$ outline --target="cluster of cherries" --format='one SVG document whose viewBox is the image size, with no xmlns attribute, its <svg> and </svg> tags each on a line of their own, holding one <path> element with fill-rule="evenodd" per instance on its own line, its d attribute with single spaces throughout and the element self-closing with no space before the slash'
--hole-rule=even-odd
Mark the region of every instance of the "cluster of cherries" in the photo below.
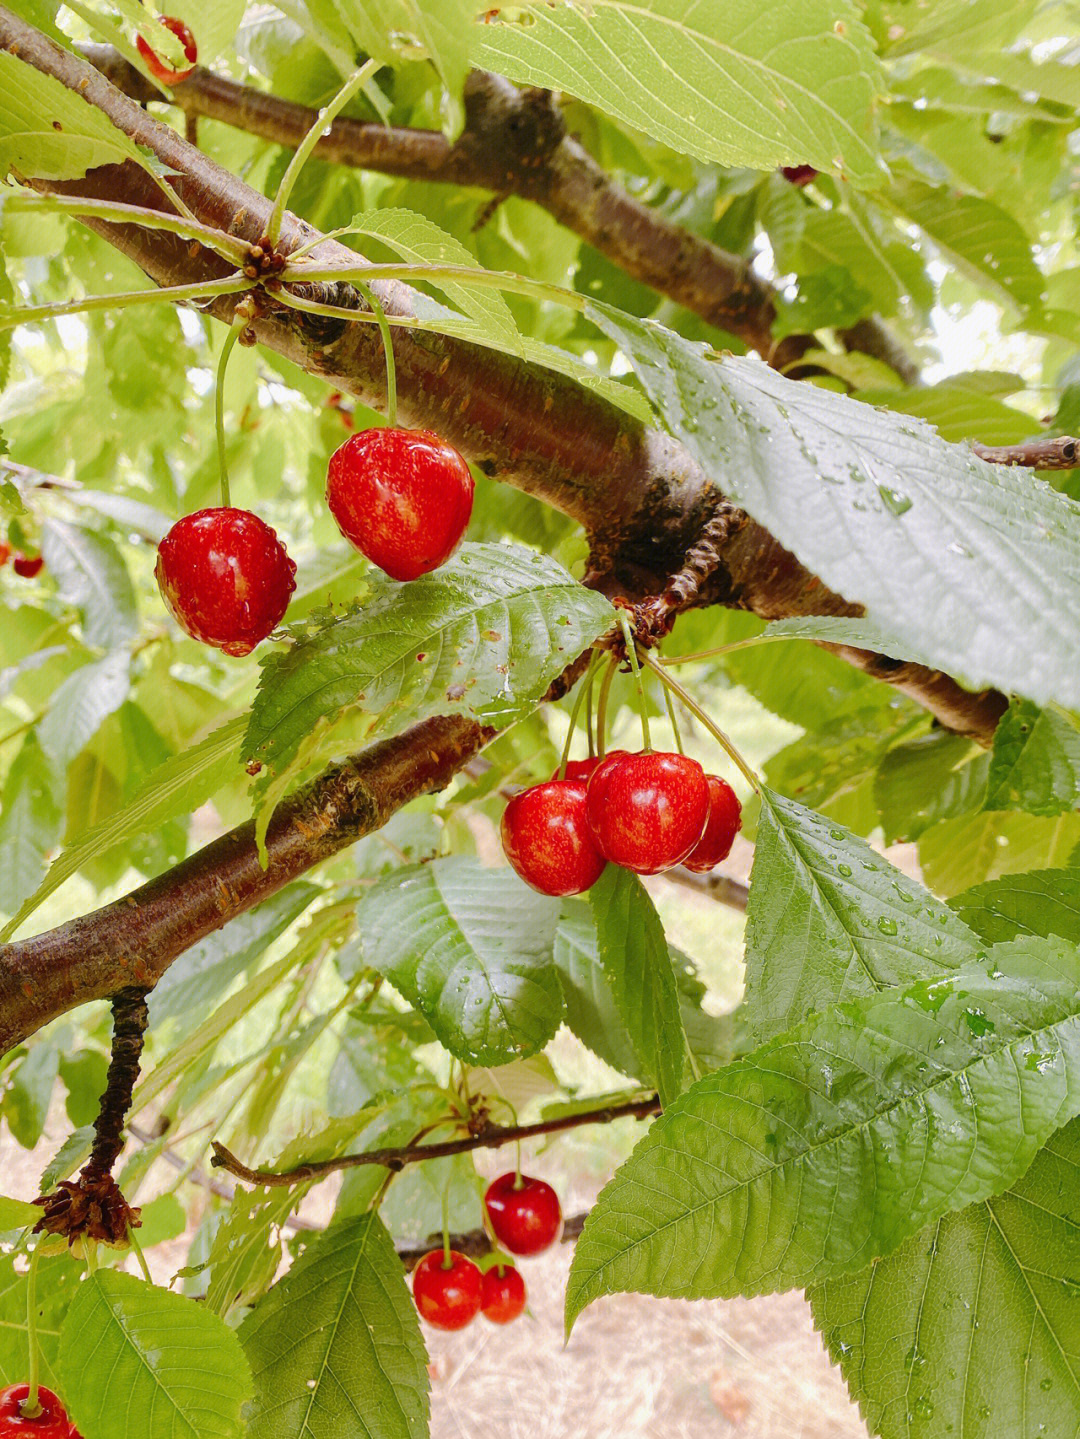
<svg viewBox="0 0 1080 1439">
<path fill-rule="evenodd" d="M 528 1291 L 517 1267 L 496 1261 L 483 1272 L 473 1261 L 456 1250 L 440 1248 L 425 1254 L 413 1272 L 413 1294 L 420 1316 L 433 1327 L 448 1331 L 461 1330 L 481 1314 L 491 1322 L 502 1326 L 519 1317 L 525 1308 Z M 562 1234 L 562 1213 L 557 1193 L 545 1181 L 510 1171 L 490 1183 L 484 1201 L 491 1230 L 500 1247 L 519 1257 L 531 1257 L 551 1247 Z"/>
<path fill-rule="evenodd" d="M 10 559 L 14 573 L 23 578 L 34 578 L 39 574 L 44 566 L 44 558 L 40 555 L 28 555 L 20 550 L 13 551 L 10 545 L 0 540 L 0 567 L 6 566 Z"/>
<path fill-rule="evenodd" d="M 64 1439 L 81 1439 L 79 1432 L 69 1420 L 63 1404 L 56 1394 L 42 1386 L 38 1386 L 36 1412 L 32 1417 L 23 1411 L 29 1396 L 29 1384 L 21 1383 L 0 1390 L 0 1439 Z"/>
<path fill-rule="evenodd" d="M 453 447 L 432 432 L 385 427 L 356 432 L 330 457 L 326 501 L 343 535 L 374 564 L 396 581 L 412 580 L 443 565 L 457 547 L 471 517 L 475 483 L 464 459 Z M 295 587 L 296 567 L 274 530 L 251 511 L 224 506 L 204 509 L 184 517 L 174 524 L 159 545 L 156 576 L 164 601 L 186 634 L 236 657 L 250 653 L 282 620 Z"/>
<path fill-rule="evenodd" d="M 728 856 L 741 824 L 741 805 L 730 785 L 720 777 L 706 774 L 699 762 L 681 754 L 649 751 L 638 753 L 616 750 L 603 757 L 567 762 L 564 773 L 512 797 L 503 814 L 501 829 L 504 851 L 515 871 L 534 889 L 546 895 L 565 896 L 584 892 L 597 880 L 609 861 L 640 874 L 656 874 L 681 863 L 695 872 L 707 872 Z"/>
</svg>

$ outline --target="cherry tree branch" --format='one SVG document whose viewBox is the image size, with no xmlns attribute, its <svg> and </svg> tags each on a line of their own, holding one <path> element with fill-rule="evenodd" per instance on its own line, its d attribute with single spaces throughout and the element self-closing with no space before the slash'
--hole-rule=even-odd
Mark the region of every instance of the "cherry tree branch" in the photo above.
<svg viewBox="0 0 1080 1439">
<path fill-rule="evenodd" d="M 645 1099 L 605 1106 L 523 1126 L 506 1126 L 487 1124 L 475 1135 L 449 1141 L 370 1150 L 301 1165 L 287 1171 L 278 1171 L 248 1168 L 220 1143 L 214 1142 L 211 1165 L 252 1184 L 270 1187 L 288 1187 L 344 1170 L 376 1164 L 396 1173 L 410 1164 L 467 1153 L 478 1149 L 499 1148 L 510 1143 L 565 1131 L 591 1124 L 606 1124 L 622 1118 L 648 1118 L 661 1112 L 659 1098 L 655 1094 Z"/>
<path fill-rule="evenodd" d="M 477 71 L 469 75 L 465 88 L 466 126 L 456 141 L 450 143 L 442 133 L 338 117 L 319 141 L 314 153 L 323 160 L 411 179 L 485 189 L 500 197 L 512 194 L 537 204 L 629 275 L 739 339 L 778 368 L 786 370 L 819 342 L 811 335 L 794 335 L 777 342 L 771 333 L 776 314 L 774 290 L 739 258 L 671 221 L 618 186 L 567 130 L 562 110 L 549 91 L 521 89 L 498 75 Z M 200 68 L 174 90 L 173 101 L 189 116 L 206 116 L 287 148 L 295 148 L 316 120 L 316 111 Z M 840 334 L 847 348 L 869 353 L 891 365 L 906 384 L 918 382 L 918 367 L 879 320 L 869 319 Z M 162 100 L 160 92 L 110 46 L 86 45 L 81 50 L 119 89 L 143 103 Z"/>
<path fill-rule="evenodd" d="M 492 1251 L 494 1247 L 490 1237 L 482 1227 L 474 1230 L 449 1234 L 450 1247 L 457 1252 L 475 1260 L 481 1258 Z M 406 1270 L 411 1271 L 427 1253 L 442 1246 L 443 1236 L 439 1233 L 431 1235 L 421 1246 L 398 1247 L 397 1254 Z M 560 1243 L 574 1243 L 579 1239 L 588 1216 L 588 1210 L 564 1218 Z"/>
</svg>

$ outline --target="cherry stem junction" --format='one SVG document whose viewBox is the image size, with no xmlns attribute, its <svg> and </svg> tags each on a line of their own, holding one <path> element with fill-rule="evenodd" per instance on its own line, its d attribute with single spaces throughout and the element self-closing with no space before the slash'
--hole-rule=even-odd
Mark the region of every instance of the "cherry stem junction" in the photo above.
<svg viewBox="0 0 1080 1439">
<path fill-rule="evenodd" d="M 626 612 L 620 609 L 618 613 L 619 624 L 622 632 L 627 656 L 634 678 L 637 691 L 639 710 L 642 728 L 644 749 L 646 753 L 651 752 L 652 747 L 644 686 L 638 661 L 636 641 Z"/>
<path fill-rule="evenodd" d="M 561 756 L 558 774 L 559 780 L 565 780 L 571 745 L 576 728 L 581 707 L 586 695 L 590 693 L 592 678 L 597 659 L 597 652 L 594 650 L 590 658 L 586 674 L 578 690 L 570 715 L 568 729 Z M 590 727 L 590 754 L 591 750 L 591 725 Z"/>
<path fill-rule="evenodd" d="M 397 388 L 396 363 L 393 349 L 391 328 L 384 307 L 369 286 L 362 282 L 357 282 L 357 287 L 361 292 L 375 315 L 380 331 L 385 356 L 387 387 L 386 412 L 387 424 L 391 429 L 397 426 Z"/>
</svg>

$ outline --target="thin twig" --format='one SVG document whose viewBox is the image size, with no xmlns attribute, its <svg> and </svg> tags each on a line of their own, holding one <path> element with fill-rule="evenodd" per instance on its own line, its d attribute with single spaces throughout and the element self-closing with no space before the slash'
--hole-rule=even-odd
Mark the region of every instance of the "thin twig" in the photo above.
<svg viewBox="0 0 1080 1439">
<path fill-rule="evenodd" d="M 1063 470 L 1080 468 L 1080 440 L 1074 437 L 1063 436 L 1050 438 L 1038 438 L 1013 446 L 992 446 L 973 441 L 972 448 L 976 456 L 988 462 L 1008 466 L 1021 466 L 1047 470 Z"/>
<path fill-rule="evenodd" d="M 648 1098 L 582 1112 L 524 1126 L 489 1125 L 476 1135 L 435 1144 L 376 1149 L 302 1165 L 284 1172 L 251 1169 L 243 1164 L 222 1145 L 214 1142 L 211 1164 L 253 1184 L 271 1186 L 289 1186 L 346 1169 L 376 1164 L 397 1171 L 412 1163 L 452 1156 L 483 1148 L 498 1148 L 509 1143 L 563 1131 L 589 1124 L 608 1123 L 621 1118 L 644 1118 L 660 1113 L 659 1098 L 653 1095 Z"/>
</svg>

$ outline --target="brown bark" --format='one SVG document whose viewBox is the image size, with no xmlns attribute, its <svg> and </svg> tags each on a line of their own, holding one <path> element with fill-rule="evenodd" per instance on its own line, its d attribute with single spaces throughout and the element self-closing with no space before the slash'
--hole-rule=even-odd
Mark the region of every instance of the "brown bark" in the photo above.
<svg viewBox="0 0 1080 1439">
<path fill-rule="evenodd" d="M 433 718 L 330 769 L 277 808 L 266 839 L 271 862 L 265 870 L 260 866 L 252 822 L 241 825 L 123 898 L 46 933 L 0 947 L 0 1056 L 46 1023 L 82 1003 L 110 997 L 129 987 L 149 991 L 180 953 L 327 858 L 382 826 L 398 808 L 419 796 L 440 789 L 491 734 L 473 722 L 458 718 Z"/>
<path fill-rule="evenodd" d="M 742 341 L 780 369 L 791 366 L 819 342 L 810 334 L 774 341 L 775 292 L 739 258 L 671 221 L 632 196 L 609 177 L 567 130 L 561 110 L 549 92 L 521 89 L 495 74 L 474 71 L 466 82 L 466 128 L 453 144 L 439 132 L 338 118 L 314 150 L 320 159 L 411 179 L 486 189 L 498 196 L 513 194 L 539 205 L 629 275 Z M 205 116 L 294 149 L 316 120 L 313 109 L 250 88 L 200 67 L 174 91 L 174 101 L 189 116 Z M 870 353 L 892 365 L 907 384 L 917 383 L 919 369 L 881 322 L 869 318 L 841 335 L 848 348 Z M 144 103 L 162 98 L 158 90 L 110 46 L 83 46 L 83 52 L 120 90 Z"/>
</svg>

